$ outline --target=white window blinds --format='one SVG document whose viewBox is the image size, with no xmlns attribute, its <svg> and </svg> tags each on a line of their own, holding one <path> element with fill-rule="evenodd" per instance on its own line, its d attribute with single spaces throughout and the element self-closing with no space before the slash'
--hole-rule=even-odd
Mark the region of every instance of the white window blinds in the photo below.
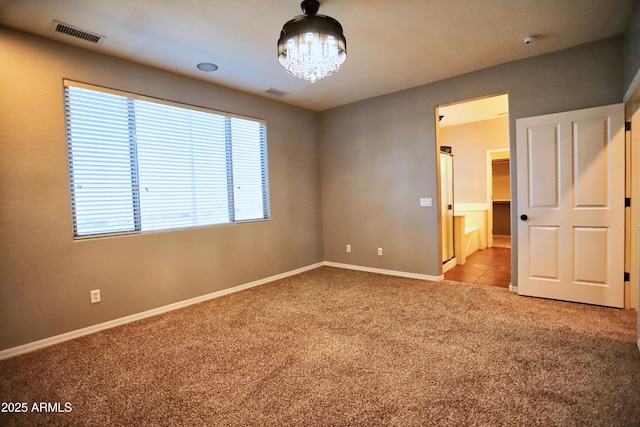
<svg viewBox="0 0 640 427">
<path fill-rule="evenodd" d="M 269 219 L 269 209 L 266 128 L 263 122 L 195 108 L 190 108 L 131 94 L 119 93 L 65 81 L 65 108 L 70 184 L 75 237 L 158 230 Z"/>
</svg>

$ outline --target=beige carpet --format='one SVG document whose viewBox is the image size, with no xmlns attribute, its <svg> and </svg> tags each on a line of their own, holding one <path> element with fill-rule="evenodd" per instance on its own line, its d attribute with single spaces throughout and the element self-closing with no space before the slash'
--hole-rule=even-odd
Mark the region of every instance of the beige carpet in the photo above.
<svg viewBox="0 0 640 427">
<path fill-rule="evenodd" d="M 173 426 L 387 426 L 487 425 L 598 426 L 640 426 L 640 353 L 636 346 L 636 312 L 521 297 L 499 288 L 450 282 L 435 283 L 324 267 L 303 274 L 0 362 L 0 395 L 2 402 L 26 402 L 31 410 L 34 402 L 58 402 L 63 412 L 68 401 L 71 413 L 0 414 L 0 425 Z"/>
</svg>

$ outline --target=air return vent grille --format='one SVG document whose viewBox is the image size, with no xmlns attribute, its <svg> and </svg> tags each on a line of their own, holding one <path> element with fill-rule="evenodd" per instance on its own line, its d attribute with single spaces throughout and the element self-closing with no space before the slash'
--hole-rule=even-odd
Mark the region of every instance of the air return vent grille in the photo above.
<svg viewBox="0 0 640 427">
<path fill-rule="evenodd" d="M 96 44 L 100 44 L 105 37 L 98 34 L 89 32 L 58 21 L 53 21 L 51 28 L 53 31 L 61 33 L 77 38 Z"/>
<path fill-rule="evenodd" d="M 287 92 L 282 91 L 278 89 L 272 88 L 270 88 L 264 92 L 277 96 L 283 96 L 287 94 Z"/>
</svg>

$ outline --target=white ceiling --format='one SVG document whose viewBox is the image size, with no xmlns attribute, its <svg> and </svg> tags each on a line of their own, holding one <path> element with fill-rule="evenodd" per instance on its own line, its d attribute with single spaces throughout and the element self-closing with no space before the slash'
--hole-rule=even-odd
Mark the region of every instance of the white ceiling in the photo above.
<svg viewBox="0 0 640 427">
<path fill-rule="evenodd" d="M 499 64 L 558 50 L 624 33 L 634 0 L 322 0 L 319 13 L 331 16 L 343 25 L 347 43 L 348 59 L 337 74 L 312 84 L 288 75 L 277 60 L 276 44 L 283 23 L 301 13 L 299 0 L 0 0 L 0 23 L 6 26 L 217 84 L 319 111 L 379 95 L 393 92 Z M 103 43 L 97 45 L 62 34 L 50 31 L 53 19 L 106 37 Z M 220 66 L 218 71 L 208 73 L 196 70 L 196 63 L 211 62 Z M 279 97 L 264 93 L 270 88 L 286 91 L 286 95 Z M 537 34 L 537 41 L 525 46 L 523 38 Z"/>
<path fill-rule="evenodd" d="M 504 117 L 508 117 L 508 94 L 492 96 L 447 105 L 439 106 L 438 111 L 438 115 L 442 117 L 439 121 L 439 126 L 444 127 Z"/>
</svg>

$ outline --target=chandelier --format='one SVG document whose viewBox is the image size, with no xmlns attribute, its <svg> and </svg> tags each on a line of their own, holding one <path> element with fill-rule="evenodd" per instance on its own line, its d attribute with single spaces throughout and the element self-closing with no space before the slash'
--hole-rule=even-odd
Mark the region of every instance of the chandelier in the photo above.
<svg viewBox="0 0 640 427">
<path fill-rule="evenodd" d="M 303 0 L 301 6 L 304 15 L 300 15 L 287 22 L 282 29 L 278 43 L 278 57 L 281 64 L 291 75 L 314 82 L 337 72 L 341 65 L 346 59 L 346 42 L 341 24 L 336 20 L 330 17 L 316 14 L 320 5 L 318 0 Z"/>
</svg>

